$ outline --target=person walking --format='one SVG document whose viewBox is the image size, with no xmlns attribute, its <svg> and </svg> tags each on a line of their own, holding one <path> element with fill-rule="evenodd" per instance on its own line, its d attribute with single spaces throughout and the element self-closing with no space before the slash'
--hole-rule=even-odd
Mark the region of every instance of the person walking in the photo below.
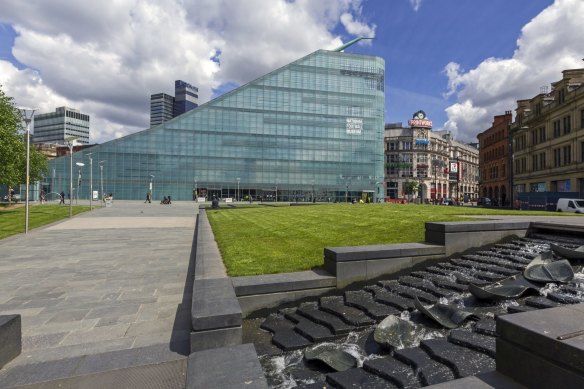
<svg viewBox="0 0 584 389">
<path fill-rule="evenodd" d="M 151 203 L 151 193 L 148 191 L 146 194 L 146 199 L 144 203 Z"/>
<path fill-rule="evenodd" d="M 59 205 L 63 204 L 64 206 L 65 202 L 65 194 L 63 190 L 60 194 L 60 201 Z"/>
</svg>

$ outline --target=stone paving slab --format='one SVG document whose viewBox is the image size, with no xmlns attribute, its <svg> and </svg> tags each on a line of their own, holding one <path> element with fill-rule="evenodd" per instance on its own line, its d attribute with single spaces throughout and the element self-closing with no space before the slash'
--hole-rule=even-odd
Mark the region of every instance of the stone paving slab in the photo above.
<svg viewBox="0 0 584 389">
<path fill-rule="evenodd" d="M 187 331 L 190 325 L 190 298 L 192 291 L 192 277 L 189 272 L 197 209 L 195 203 L 181 202 L 170 205 L 146 204 L 128 201 L 115 201 L 113 208 L 99 208 L 45 228 L 34 229 L 27 235 L 21 235 L 0 241 L 0 314 L 20 314 L 22 318 L 23 353 L 4 368 L 60 359 L 176 342 L 189 343 Z"/>
</svg>

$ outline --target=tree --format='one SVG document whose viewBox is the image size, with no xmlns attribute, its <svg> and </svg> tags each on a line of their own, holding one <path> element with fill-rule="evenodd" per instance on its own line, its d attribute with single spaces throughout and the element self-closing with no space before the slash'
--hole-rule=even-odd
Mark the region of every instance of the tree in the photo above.
<svg viewBox="0 0 584 389">
<path fill-rule="evenodd" d="M 408 195 L 412 195 L 417 192 L 419 184 L 415 181 L 406 181 L 404 184 L 404 193 Z"/>
<path fill-rule="evenodd" d="M 9 187 L 13 187 L 26 182 L 26 141 L 21 114 L 19 110 L 13 105 L 13 98 L 6 96 L 0 85 L 0 183 Z M 47 171 L 48 164 L 46 156 L 37 151 L 34 147 L 30 147 L 30 183 L 39 180 Z"/>
</svg>

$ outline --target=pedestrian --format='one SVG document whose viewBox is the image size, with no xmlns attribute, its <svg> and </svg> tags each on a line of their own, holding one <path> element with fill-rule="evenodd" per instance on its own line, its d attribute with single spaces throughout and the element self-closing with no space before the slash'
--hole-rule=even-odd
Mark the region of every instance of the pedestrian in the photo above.
<svg viewBox="0 0 584 389">
<path fill-rule="evenodd" d="M 113 203 L 113 194 L 111 191 L 109 194 L 109 198 L 112 203 Z"/>
<path fill-rule="evenodd" d="M 63 190 L 60 194 L 60 201 L 59 205 L 63 204 L 64 206 L 65 202 L 65 194 Z"/>
<path fill-rule="evenodd" d="M 151 193 L 148 191 L 146 194 L 146 198 L 145 203 L 151 203 Z"/>
<path fill-rule="evenodd" d="M 42 205 L 45 198 L 45 194 L 44 190 L 41 190 L 40 194 L 39 198 L 40 196 L 40 202 Z"/>
<path fill-rule="evenodd" d="M 171 204 L 171 197 L 172 196 L 168 195 L 168 204 Z"/>
</svg>

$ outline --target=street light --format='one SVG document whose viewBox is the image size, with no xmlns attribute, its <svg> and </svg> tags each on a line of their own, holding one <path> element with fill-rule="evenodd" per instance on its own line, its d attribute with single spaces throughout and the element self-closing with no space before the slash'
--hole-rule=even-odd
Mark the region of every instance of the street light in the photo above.
<svg viewBox="0 0 584 389">
<path fill-rule="evenodd" d="M 101 196 L 102 200 L 100 201 L 101 203 L 101 207 L 103 207 L 103 193 L 104 195 L 103 188 L 103 163 L 107 161 L 103 160 L 101 161 L 99 161 L 100 173 L 101 191 Z"/>
<path fill-rule="evenodd" d="M 78 205 L 79 195 L 81 180 L 81 168 L 86 165 L 85 164 L 81 162 L 76 162 L 76 164 L 78 167 L 78 182 L 76 196 L 76 205 Z"/>
<path fill-rule="evenodd" d="M 90 162 L 90 202 L 90 210 L 92 210 L 92 206 L 93 190 L 92 171 L 92 157 L 90 156 L 94 153 L 88 153 L 87 156 L 89 158 Z"/>
<path fill-rule="evenodd" d="M 195 186 L 195 201 L 198 202 L 198 190 L 197 179 L 195 176 L 194 180 Z"/>
<path fill-rule="evenodd" d="M 237 201 L 240 201 L 240 195 L 239 191 L 240 179 L 239 177 L 236 178 L 237 184 L 237 196 L 236 194 Z"/>
<path fill-rule="evenodd" d="M 28 233 L 29 209 L 29 195 L 30 173 L 30 125 L 34 115 L 36 108 L 30 108 L 20 107 L 19 110 L 21 114 L 22 118 L 26 124 L 26 187 L 25 220 L 25 234 Z"/>
<path fill-rule="evenodd" d="M 151 174 L 150 175 L 150 185 L 149 187 L 152 200 L 154 198 L 153 193 L 153 179 L 155 176 Z"/>
<path fill-rule="evenodd" d="M 314 204 L 315 200 L 315 192 L 314 187 L 315 189 L 315 180 L 313 180 L 311 181 L 312 185 L 312 201 Z"/>
<path fill-rule="evenodd" d="M 66 144 L 68 146 L 70 154 L 70 174 L 69 197 L 69 218 L 72 218 L 72 195 L 73 185 L 72 181 L 73 167 L 73 151 L 74 141 L 80 137 L 78 136 L 69 136 L 65 138 Z"/>
</svg>

